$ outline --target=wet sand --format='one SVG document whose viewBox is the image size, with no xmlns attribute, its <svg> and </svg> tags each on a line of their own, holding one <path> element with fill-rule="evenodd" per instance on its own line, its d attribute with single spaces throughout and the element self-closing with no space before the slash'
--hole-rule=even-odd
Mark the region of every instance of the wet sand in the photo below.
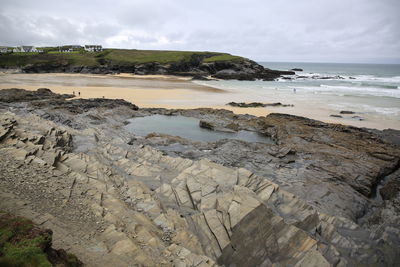
<svg viewBox="0 0 400 267">
<path fill-rule="evenodd" d="M 0 73 L 0 89 L 13 88 L 20 88 L 30 90 L 35 90 L 39 88 L 48 88 L 57 93 L 75 94 L 81 98 L 100 98 L 123 99 L 141 107 L 170 108 L 180 108 L 184 109 L 205 107 L 212 108 L 226 109 L 238 114 L 249 114 L 257 116 L 265 116 L 272 112 L 286 113 L 334 123 L 346 124 L 355 126 L 382 129 L 389 128 L 400 129 L 400 124 L 392 121 L 383 121 L 378 118 L 368 118 L 363 121 L 351 119 L 337 119 L 328 116 L 333 112 L 323 107 L 314 107 L 304 106 L 300 103 L 292 103 L 295 107 L 242 108 L 226 106 L 227 102 L 238 100 L 242 102 L 251 101 L 249 95 L 244 90 L 240 93 L 215 88 L 192 82 L 189 77 L 183 77 L 156 75 L 148 75 L 144 76 L 127 74 L 111 75 L 79 74 L 16 74 Z"/>
</svg>

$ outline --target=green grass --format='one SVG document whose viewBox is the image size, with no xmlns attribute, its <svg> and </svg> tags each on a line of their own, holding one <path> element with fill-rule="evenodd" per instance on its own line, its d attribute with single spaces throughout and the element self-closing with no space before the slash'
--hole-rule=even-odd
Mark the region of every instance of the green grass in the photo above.
<svg viewBox="0 0 400 267">
<path fill-rule="evenodd" d="M 32 267 L 36 266 L 43 267 L 48 267 L 52 266 L 48 260 L 47 256 L 44 252 L 44 248 L 51 242 L 51 235 L 42 231 L 39 235 L 36 231 L 35 233 L 33 224 L 30 220 L 5 214 L 0 214 L 0 266 L 10 266 Z"/>
<path fill-rule="evenodd" d="M 52 239 L 52 235 L 51 231 L 41 229 L 34 225 L 32 221 L 24 218 L 11 215 L 0 211 L 0 267 L 50 267 L 52 265 L 47 256 L 47 253 L 50 248 Z M 51 260 L 69 267 L 79 267 L 83 265 L 76 256 L 72 254 L 65 254 L 61 253 L 62 256 L 54 257 L 54 253 L 60 253 L 53 250 L 53 258 Z"/>
<path fill-rule="evenodd" d="M 67 54 L 65 53 L 74 54 L 78 54 L 82 52 L 78 51 L 65 52 L 55 51 L 49 51 L 48 54 Z"/>
<path fill-rule="evenodd" d="M 133 63 L 138 64 L 154 62 L 163 63 L 169 63 L 182 61 L 189 60 L 192 55 L 198 52 L 182 51 L 167 51 L 145 50 L 124 50 L 113 50 L 104 58 L 115 62 L 124 64 L 125 63 Z"/>
<path fill-rule="evenodd" d="M 2 249 L 2 255 L 3 253 L 2 261 L 0 263 L 3 262 L 17 266 L 24 266 L 52 267 L 51 263 L 48 261 L 47 256 L 43 251 L 43 246 L 51 241 L 51 236 L 50 235 L 46 236 L 39 236 L 33 239 L 23 240 L 14 244 L 8 242 Z"/>
<path fill-rule="evenodd" d="M 210 62 L 234 60 L 242 60 L 243 58 L 224 53 L 206 52 L 180 51 L 141 50 L 115 49 L 106 49 L 103 51 L 94 53 L 82 51 L 75 51 L 71 53 L 66 53 L 58 52 L 58 49 L 54 47 L 45 47 L 43 49 L 44 53 L 18 53 L 4 54 L 0 55 L 0 67 L 22 67 L 31 64 L 50 64 L 55 65 L 57 64 L 73 66 L 97 66 L 103 64 L 126 65 L 130 65 L 156 62 L 163 64 L 186 61 L 190 61 L 193 56 L 199 56 L 204 57 L 203 62 Z"/>
<path fill-rule="evenodd" d="M 40 53 L 38 52 L 14 52 L 11 54 L 20 55 L 37 55 Z"/>
<path fill-rule="evenodd" d="M 238 56 L 234 56 L 229 54 L 220 54 L 222 55 L 218 55 L 207 58 L 202 61 L 205 62 L 211 62 L 228 61 L 238 61 L 243 60 L 243 58 Z"/>
<path fill-rule="evenodd" d="M 38 53 L 34 54 L 28 53 L 15 53 L 0 55 L 0 67 L 20 67 L 25 66 L 29 64 L 59 64 L 77 66 L 77 65 L 90 66 L 95 66 L 99 64 L 94 56 L 95 53 L 91 54 L 87 53 L 53 53 Z"/>
</svg>

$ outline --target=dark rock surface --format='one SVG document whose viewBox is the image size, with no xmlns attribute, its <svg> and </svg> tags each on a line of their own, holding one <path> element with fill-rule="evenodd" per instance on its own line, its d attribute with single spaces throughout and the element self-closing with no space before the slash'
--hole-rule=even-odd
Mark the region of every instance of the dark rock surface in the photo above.
<svg viewBox="0 0 400 267">
<path fill-rule="evenodd" d="M 381 188 L 380 187 L 379 191 L 381 195 L 384 200 L 395 200 L 396 198 L 400 193 L 400 170 L 396 172 L 385 178 L 385 182 Z M 400 208 L 400 206 L 397 207 Z"/>
<path fill-rule="evenodd" d="M 200 120 L 199 125 L 199 127 L 211 130 L 215 130 L 214 129 L 215 126 L 213 124 L 209 122 L 204 120 Z"/>
<path fill-rule="evenodd" d="M 394 144 L 398 146 L 400 146 L 400 130 L 390 129 L 386 129 L 382 131 L 376 130 L 369 130 L 372 132 L 377 135 L 382 139 L 389 143 Z"/>
<path fill-rule="evenodd" d="M 355 114 L 355 112 L 351 111 L 342 110 L 341 112 L 340 110 L 340 114 Z"/>
<path fill-rule="evenodd" d="M 138 110 L 137 106 L 131 103 L 121 99 L 106 99 L 102 98 L 86 99 L 74 99 L 66 101 L 66 99 L 75 97 L 75 95 L 67 94 L 59 94 L 53 93 L 50 89 L 44 88 L 37 89 L 36 91 L 32 91 L 21 89 L 13 88 L 11 89 L 6 89 L 0 90 L 0 102 L 8 103 L 17 102 L 30 102 L 32 106 L 39 107 L 54 107 L 57 109 L 64 109 L 74 113 L 82 113 L 91 109 L 100 108 L 113 109 L 121 106 L 125 106 L 133 110 Z"/>
<path fill-rule="evenodd" d="M 67 110 L 72 113 L 81 113 L 86 112 L 92 109 L 100 108 L 111 109 L 123 106 L 127 107 L 133 110 L 138 110 L 138 107 L 135 105 L 122 99 L 114 99 L 96 98 L 91 99 L 74 99 L 67 101 L 60 99 L 51 99 L 48 101 L 42 102 L 44 101 L 34 101 L 31 103 L 33 106 L 40 107 L 47 106 L 52 107 L 56 107 L 56 109 L 63 109 Z"/>
<path fill-rule="evenodd" d="M 254 107 L 292 107 L 295 105 L 287 104 L 283 104 L 279 102 L 273 103 L 267 103 L 253 102 L 249 103 L 239 102 L 229 102 L 227 105 L 235 107 L 247 108 Z"/>
<path fill-rule="evenodd" d="M 15 102 L 21 102 L 37 100 L 54 99 L 64 99 L 76 97 L 74 95 L 66 94 L 57 94 L 46 88 L 40 88 L 35 91 L 23 90 L 25 89 L 10 88 L 12 89 L 6 89 L 0 90 L 0 102 L 4 102 L 8 103 Z"/>
<path fill-rule="evenodd" d="M 295 68 L 291 69 L 291 71 L 303 71 L 303 69 L 299 68 Z"/>
</svg>

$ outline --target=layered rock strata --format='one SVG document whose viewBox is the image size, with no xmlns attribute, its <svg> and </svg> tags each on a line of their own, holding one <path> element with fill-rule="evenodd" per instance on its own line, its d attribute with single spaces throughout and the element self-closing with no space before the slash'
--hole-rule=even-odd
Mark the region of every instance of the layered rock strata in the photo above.
<svg viewBox="0 0 400 267">
<path fill-rule="evenodd" d="M 1 103 L 0 126 L 0 208 L 26 217 L 54 231 L 54 246 L 63 247 L 74 253 L 88 266 L 129 266 L 133 263 L 145 266 L 348 266 L 360 265 L 394 266 L 399 259 L 399 227 L 398 192 L 380 202 L 370 198 L 382 176 L 393 182 L 398 178 L 399 148 L 382 140 L 379 135 L 360 129 L 323 123 L 292 116 L 276 114 L 263 118 L 235 115 L 227 111 L 195 110 L 142 110 L 117 101 L 104 107 L 100 101 L 91 100 L 90 108 L 84 108 L 86 103 L 75 102 L 81 109 L 71 109 L 67 100 L 62 103 L 44 99 L 40 104 L 25 102 Z M 229 123 L 236 123 L 236 128 L 258 131 L 273 137 L 276 144 L 252 144 L 235 140 L 227 140 L 211 143 L 203 143 L 162 135 L 153 135 L 146 139 L 123 130 L 125 122 L 129 117 L 153 114 L 162 113 L 189 115 L 207 120 L 217 127 L 228 127 Z M 168 146 L 173 143 L 185 146 L 191 151 L 168 153 L 158 146 Z"/>
</svg>

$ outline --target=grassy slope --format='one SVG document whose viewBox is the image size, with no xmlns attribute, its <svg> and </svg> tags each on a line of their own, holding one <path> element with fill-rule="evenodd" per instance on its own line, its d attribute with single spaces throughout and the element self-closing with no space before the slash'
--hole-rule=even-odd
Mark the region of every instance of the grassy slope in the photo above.
<svg viewBox="0 0 400 267">
<path fill-rule="evenodd" d="M 52 51 L 48 48 L 46 48 L 49 52 L 44 54 L 34 53 L 18 53 L 4 54 L 0 55 L 0 67 L 20 67 L 29 64 L 49 64 L 58 63 L 75 66 L 97 66 L 104 62 L 110 62 L 111 64 L 128 65 L 154 62 L 163 63 L 171 63 L 175 62 L 186 61 L 190 59 L 192 55 L 205 55 L 208 57 L 202 61 L 204 62 L 208 62 L 238 60 L 242 60 L 243 58 L 224 53 L 204 52 L 178 51 L 141 50 L 113 49 L 107 49 L 101 52 L 93 53 L 86 52 L 72 53 L 60 53 Z"/>
<path fill-rule="evenodd" d="M 52 238 L 51 234 L 34 226 L 33 222 L 24 218 L 11 215 L 0 211 L 0 266 L 11 267 L 51 267 L 52 265 L 48 259 L 45 250 L 51 243 Z M 74 255 L 68 254 L 68 258 L 64 265 L 72 267 L 79 266 L 81 265 Z"/>
<path fill-rule="evenodd" d="M 24 66 L 28 64 L 38 64 L 42 63 L 46 64 L 59 63 L 64 63 L 66 64 L 77 65 L 94 66 L 99 64 L 96 59 L 98 59 L 92 54 L 86 53 L 82 54 L 70 53 L 51 53 L 47 54 L 31 53 L 13 53 L 9 54 L 0 55 L 0 67 L 19 67 Z"/>
</svg>

